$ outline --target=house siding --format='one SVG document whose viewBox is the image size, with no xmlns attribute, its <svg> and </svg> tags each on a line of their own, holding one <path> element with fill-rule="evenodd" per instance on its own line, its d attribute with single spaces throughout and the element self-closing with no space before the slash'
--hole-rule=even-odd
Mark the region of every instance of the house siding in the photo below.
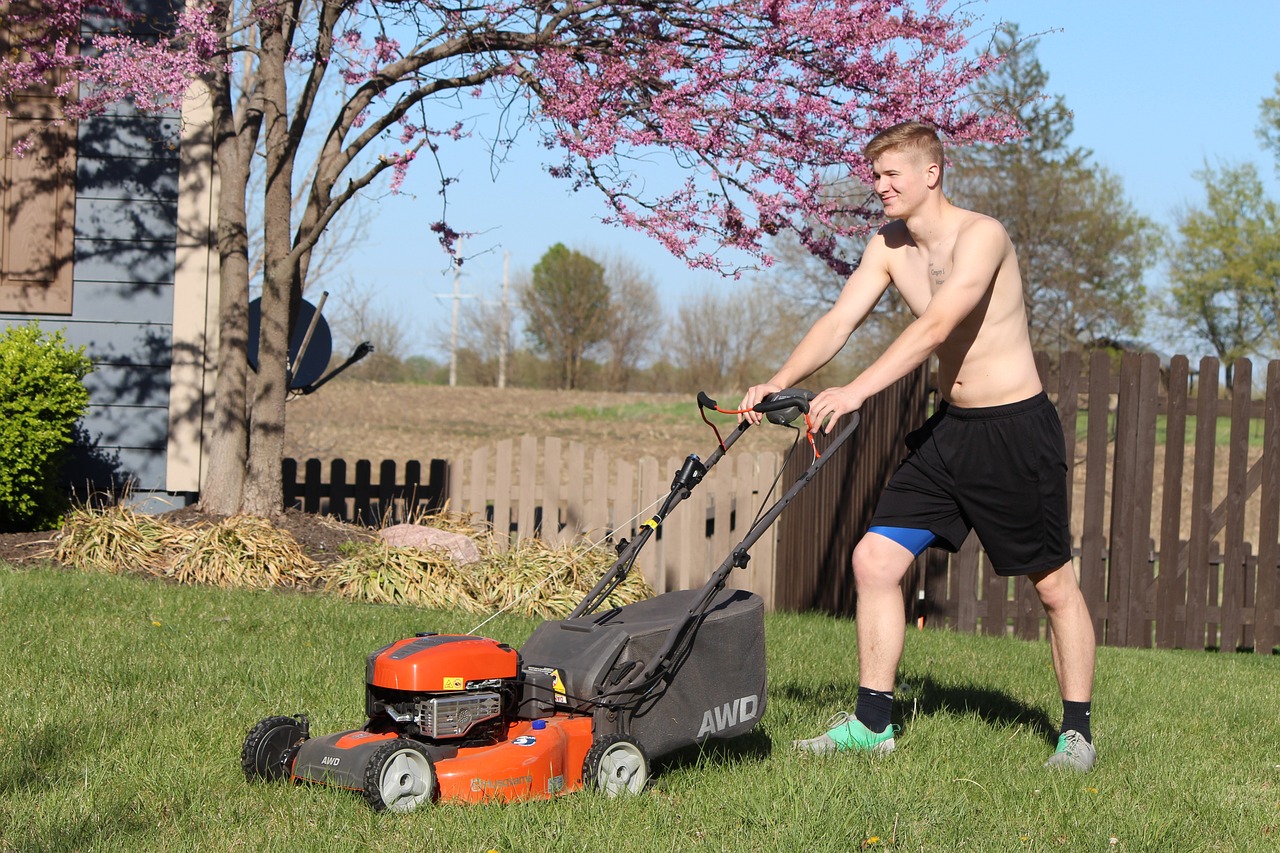
<svg viewBox="0 0 1280 853">
<path fill-rule="evenodd" d="M 77 131 L 73 289 L 71 314 L 53 315 L 0 313 L 0 327 L 38 320 L 45 331 L 62 329 L 71 346 L 83 346 L 95 369 L 85 382 L 90 392 L 90 406 L 80 425 L 86 442 L 66 470 L 67 480 L 77 493 L 128 487 L 135 502 L 179 506 L 189 502 L 191 494 L 168 492 L 166 457 L 169 440 L 170 371 L 173 363 L 174 291 L 181 120 L 179 114 L 156 116 L 138 114 L 126 103 L 109 113 L 80 121 Z"/>
</svg>

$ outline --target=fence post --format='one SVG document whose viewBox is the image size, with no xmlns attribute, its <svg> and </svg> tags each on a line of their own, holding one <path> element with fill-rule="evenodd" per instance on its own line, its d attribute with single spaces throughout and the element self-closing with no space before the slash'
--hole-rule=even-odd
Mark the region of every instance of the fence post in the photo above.
<svg viewBox="0 0 1280 853">
<path fill-rule="evenodd" d="M 1254 613 L 1254 649 L 1259 654 L 1269 654 L 1280 639 L 1280 613 L 1276 610 L 1280 601 L 1280 359 L 1268 363 L 1264 417 L 1263 456 L 1264 465 L 1261 491 L 1257 581 Z"/>
<path fill-rule="evenodd" d="M 565 519 L 565 536 L 573 537 L 588 533 L 589 527 L 587 520 L 584 496 L 585 492 L 585 450 L 581 442 L 571 442 L 568 449 L 568 478 L 566 494 Z"/>
<path fill-rule="evenodd" d="M 1188 382 L 1188 359 L 1178 354 L 1170 361 L 1169 392 L 1166 416 L 1165 466 L 1163 480 L 1157 586 L 1156 647 L 1173 648 L 1185 631 L 1185 621 L 1177 618 L 1177 610 L 1186 604 L 1186 563 L 1178 559 L 1181 537 L 1182 488 L 1184 477 Z"/>
<path fill-rule="evenodd" d="M 1157 399 L 1159 388 L 1158 361 L 1155 354 L 1127 354 L 1123 357 L 1117 414 L 1112 491 L 1109 573 L 1109 587 L 1113 592 L 1109 612 L 1115 623 L 1115 632 L 1108 625 L 1108 640 L 1131 647 L 1149 647 L 1152 643 L 1147 607 L 1152 580 L 1149 540 L 1154 479 L 1154 453 Z"/>
<path fill-rule="evenodd" d="M 1217 397 L 1219 361 L 1215 358 L 1205 357 L 1199 363 L 1196 415 L 1195 463 L 1191 497 L 1191 527 L 1187 550 L 1187 584 L 1185 648 L 1202 651 L 1206 646 L 1206 615 L 1209 568 L 1209 528 L 1212 510 L 1214 458 L 1216 439 Z"/>
<path fill-rule="evenodd" d="M 1227 516 L 1222 574 L 1222 604 L 1220 650 L 1234 653 L 1243 643 L 1243 611 L 1246 593 L 1246 555 L 1244 551 L 1244 531 L 1252 382 L 1251 361 L 1238 358 L 1233 367 L 1230 439 L 1228 454 Z"/>
<path fill-rule="evenodd" d="M 378 502 L 376 518 L 372 520 L 372 524 L 381 526 L 398 521 L 395 503 L 395 492 L 397 464 L 392 460 L 382 460 L 379 469 L 379 482 L 377 486 L 377 498 Z"/>
<path fill-rule="evenodd" d="M 563 535 L 560 528 L 561 479 L 562 471 L 562 441 L 559 437 L 550 436 L 543 439 L 544 451 L 542 506 L 542 522 L 541 527 L 543 540 L 552 545 L 560 545 L 564 540 L 566 534 L 572 535 L 573 531 L 566 530 Z"/>
<path fill-rule="evenodd" d="M 1108 446 L 1108 425 L 1110 402 L 1110 360 L 1105 352 L 1094 351 L 1089 363 L 1085 493 L 1080 560 L 1080 584 L 1093 621 L 1096 641 L 1100 644 L 1105 641 L 1107 633 L 1106 590 L 1106 543 L 1103 524 L 1107 486 L 1106 457 Z"/>
<path fill-rule="evenodd" d="M 335 459 L 330 464 L 329 507 L 330 514 L 344 521 L 349 518 L 346 505 L 348 492 L 346 480 L 347 467 L 345 460 Z"/>
<path fill-rule="evenodd" d="M 533 436 L 525 435 L 521 437 L 519 468 L 519 480 L 516 512 L 517 516 L 516 534 L 517 542 L 522 539 L 536 537 L 537 531 L 535 521 L 536 497 L 538 493 L 536 485 L 537 473 L 537 441 Z"/>
</svg>

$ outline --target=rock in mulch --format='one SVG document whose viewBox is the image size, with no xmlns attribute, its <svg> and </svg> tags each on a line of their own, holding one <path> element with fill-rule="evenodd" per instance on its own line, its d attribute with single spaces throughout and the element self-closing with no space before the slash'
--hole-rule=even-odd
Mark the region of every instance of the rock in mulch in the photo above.
<svg viewBox="0 0 1280 853">
<path fill-rule="evenodd" d="M 479 562 L 482 558 L 477 544 L 470 538 L 462 534 L 410 523 L 402 523 L 382 529 L 378 534 L 381 539 L 389 545 L 395 547 L 409 547 L 421 549 L 438 549 L 446 551 L 452 560 L 463 565 Z"/>
</svg>

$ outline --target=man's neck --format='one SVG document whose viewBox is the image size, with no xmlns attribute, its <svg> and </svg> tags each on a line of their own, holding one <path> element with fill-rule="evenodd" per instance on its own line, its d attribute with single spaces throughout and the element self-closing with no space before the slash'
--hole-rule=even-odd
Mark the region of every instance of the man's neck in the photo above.
<svg viewBox="0 0 1280 853">
<path fill-rule="evenodd" d="M 944 197 L 940 196 L 904 219 L 904 224 L 911 238 L 916 245 L 927 250 L 949 233 L 950 212 L 956 209 Z"/>
</svg>

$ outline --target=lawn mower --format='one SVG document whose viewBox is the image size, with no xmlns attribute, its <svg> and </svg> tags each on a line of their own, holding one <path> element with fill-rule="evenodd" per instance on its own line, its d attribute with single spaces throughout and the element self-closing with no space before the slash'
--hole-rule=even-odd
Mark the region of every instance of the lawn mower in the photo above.
<svg viewBox="0 0 1280 853">
<path fill-rule="evenodd" d="M 389 644 L 366 657 L 364 726 L 312 738 L 306 715 L 267 717 L 252 727 L 244 740 L 240 760 L 247 780 L 289 780 L 361 791 L 374 810 L 410 811 L 432 801 L 512 801 L 551 797 L 588 787 L 614 795 L 641 791 L 649 776 L 650 762 L 682 748 L 746 734 L 759 722 L 766 708 L 763 600 L 751 592 L 725 587 L 731 571 L 748 564 L 748 550 L 858 425 L 856 412 L 828 448 L 775 503 L 762 507 L 743 538 L 700 589 L 673 591 L 636 603 L 596 612 L 627 575 L 645 544 L 751 424 L 743 419 L 723 440 L 704 409 L 722 410 L 704 393 L 698 395 L 699 412 L 716 433 L 719 445 L 705 462 L 692 453 L 684 460 L 656 514 L 640 526 L 633 539 L 617 542 L 617 560 L 566 619 L 539 624 L 520 650 L 481 636 L 425 632 Z M 809 392 L 790 389 L 771 396 L 754 408 L 772 422 L 789 425 L 803 414 L 810 442 Z"/>
</svg>

